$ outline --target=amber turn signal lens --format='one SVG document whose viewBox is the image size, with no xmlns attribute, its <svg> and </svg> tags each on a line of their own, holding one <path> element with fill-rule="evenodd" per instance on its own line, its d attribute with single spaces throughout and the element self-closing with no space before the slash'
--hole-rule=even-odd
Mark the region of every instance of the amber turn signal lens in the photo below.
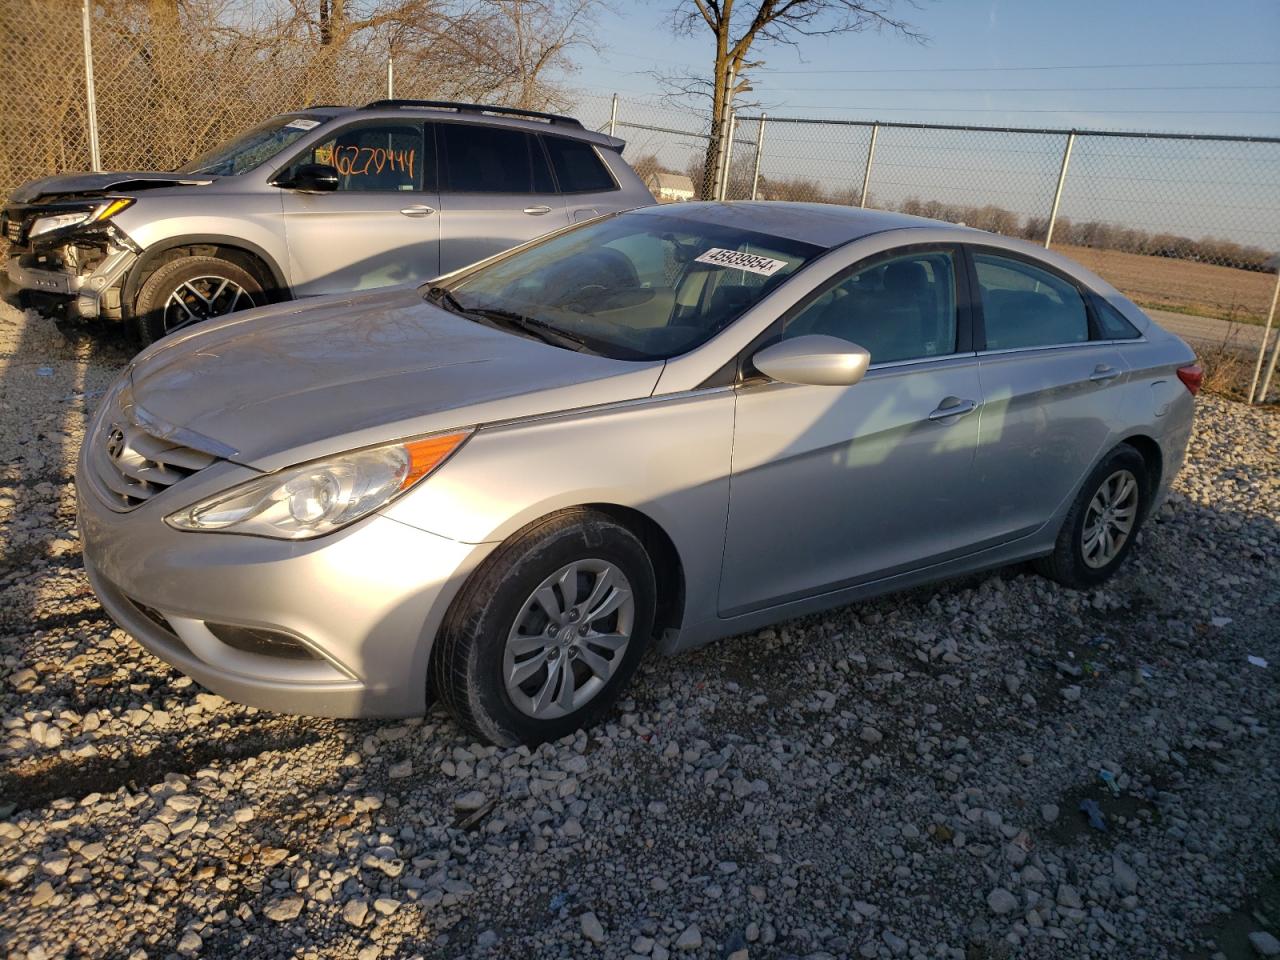
<svg viewBox="0 0 1280 960">
<path fill-rule="evenodd" d="M 410 467 L 400 485 L 402 490 L 408 488 L 441 464 L 457 449 L 470 434 L 466 433 L 456 433 L 404 443 L 404 448 L 410 457 Z"/>
</svg>

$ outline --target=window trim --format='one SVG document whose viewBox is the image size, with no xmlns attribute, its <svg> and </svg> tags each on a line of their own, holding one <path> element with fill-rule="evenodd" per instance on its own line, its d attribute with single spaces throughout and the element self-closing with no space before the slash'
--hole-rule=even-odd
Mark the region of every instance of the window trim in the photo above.
<svg viewBox="0 0 1280 960">
<path fill-rule="evenodd" d="M 556 136 L 555 139 L 570 141 L 584 145 L 591 150 L 613 184 L 610 188 L 594 190 L 566 190 L 560 181 L 547 141 L 553 134 L 538 133 L 536 138 L 540 141 L 558 193 L 564 196 L 578 196 L 616 192 L 622 189 L 621 185 L 610 166 L 601 154 L 597 146 L 589 141 L 569 136 Z"/>
<path fill-rule="evenodd" d="M 980 355 L 991 356 L 1040 350 L 1087 346 L 1100 343 L 1131 343 L 1146 340 L 1139 329 L 1136 337 L 1117 339 L 1103 337 L 1095 301 L 1100 295 L 1077 278 L 1031 254 L 983 243 L 964 242 L 962 246 L 973 294 L 974 338 L 975 351 Z M 1081 298 L 1086 312 L 1088 338 L 1083 341 L 1069 341 L 996 349 L 987 349 L 985 321 L 975 257 L 979 254 L 1024 263 L 1051 275 L 1071 286 Z"/>
<path fill-rule="evenodd" d="M 273 186 L 286 171 L 301 159 L 303 155 L 314 151 L 317 146 L 340 136 L 348 130 L 385 125 L 417 126 L 422 141 L 423 178 L 421 187 L 410 191 L 366 190 L 337 190 L 332 193 L 370 195 L 419 195 L 437 192 L 438 178 L 438 161 L 434 132 L 430 122 L 414 117 L 397 118 L 384 117 L 373 119 L 363 119 L 322 131 L 325 136 L 311 141 L 295 153 L 284 163 L 274 170 L 267 182 Z M 433 161 L 429 170 L 426 165 L 429 158 Z"/>
</svg>

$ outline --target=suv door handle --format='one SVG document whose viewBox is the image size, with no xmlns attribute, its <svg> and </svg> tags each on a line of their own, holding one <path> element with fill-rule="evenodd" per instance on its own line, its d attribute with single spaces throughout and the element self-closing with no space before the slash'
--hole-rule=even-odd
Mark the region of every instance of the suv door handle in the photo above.
<svg viewBox="0 0 1280 960">
<path fill-rule="evenodd" d="M 552 212 L 552 207 L 545 205 L 525 207 L 523 212 L 528 215 L 540 216 Z"/>
<path fill-rule="evenodd" d="M 435 213 L 435 209 L 427 205 L 413 205 L 399 210 L 402 215 L 409 217 L 425 217 Z"/>
<path fill-rule="evenodd" d="M 1103 363 L 1097 365 L 1094 370 L 1089 379 L 1093 382 L 1107 382 L 1121 376 L 1121 371 L 1107 364 Z"/>
<path fill-rule="evenodd" d="M 979 405 L 977 401 L 951 396 L 943 399 L 937 408 L 927 415 L 927 419 L 931 421 L 938 421 L 961 417 L 976 410 Z"/>
</svg>

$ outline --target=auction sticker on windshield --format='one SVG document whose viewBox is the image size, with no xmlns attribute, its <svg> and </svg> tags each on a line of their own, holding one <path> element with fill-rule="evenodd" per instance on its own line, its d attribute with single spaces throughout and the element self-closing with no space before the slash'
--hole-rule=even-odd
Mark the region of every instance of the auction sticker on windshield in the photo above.
<svg viewBox="0 0 1280 960">
<path fill-rule="evenodd" d="M 784 261 L 757 255 L 721 248 L 711 248 L 695 258 L 696 262 L 723 267 L 739 269 L 769 277 L 788 264 Z"/>
</svg>

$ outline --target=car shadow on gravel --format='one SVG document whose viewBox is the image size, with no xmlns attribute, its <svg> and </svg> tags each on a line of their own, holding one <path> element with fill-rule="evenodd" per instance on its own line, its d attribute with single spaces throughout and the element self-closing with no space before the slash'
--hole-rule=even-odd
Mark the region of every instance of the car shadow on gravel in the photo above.
<svg viewBox="0 0 1280 960">
<path fill-rule="evenodd" d="M 145 753 L 127 751 L 120 757 L 65 758 L 50 756 L 22 766 L 0 769 L 0 797 L 16 804 L 15 813 L 42 808 L 57 799 L 66 797 L 78 799 L 91 793 L 110 794 L 124 786 L 135 792 L 164 780 L 167 774 L 193 775 L 196 771 L 215 763 L 224 765 L 271 750 L 290 750 L 316 743 L 323 734 L 302 720 L 280 716 L 251 717 L 232 732 L 215 739 L 199 735 L 174 742 L 161 742 Z"/>
</svg>

